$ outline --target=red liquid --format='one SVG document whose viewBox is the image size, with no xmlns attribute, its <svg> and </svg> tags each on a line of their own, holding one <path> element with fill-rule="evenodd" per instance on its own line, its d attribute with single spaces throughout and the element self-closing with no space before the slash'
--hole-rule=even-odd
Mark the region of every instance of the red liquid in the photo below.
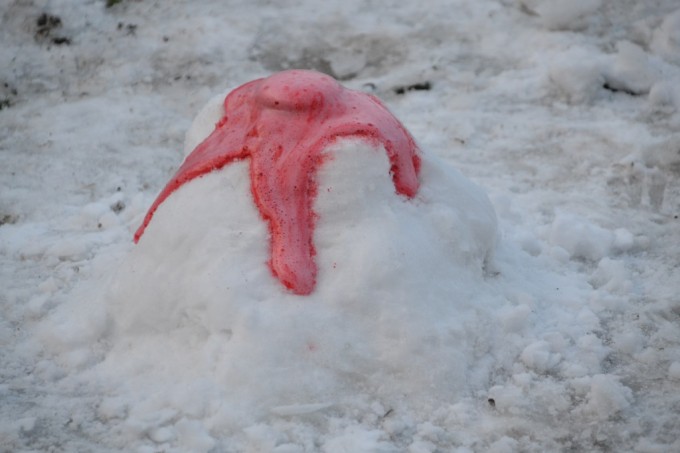
<svg viewBox="0 0 680 453">
<path fill-rule="evenodd" d="M 250 82 L 232 91 L 226 98 L 224 104 L 225 115 L 217 124 L 215 129 L 188 157 L 154 202 L 134 237 L 135 244 L 139 241 L 158 206 L 174 191 L 185 183 L 237 160 L 250 157 L 251 189 L 257 206 L 271 233 L 271 255 L 270 266 L 275 276 L 288 288 L 300 295 L 310 294 L 315 287 L 317 268 L 314 260 L 315 250 L 312 240 L 315 216 L 312 208 L 317 189 L 315 178 L 317 170 L 324 160 L 322 150 L 339 137 L 360 137 L 376 145 L 383 144 L 391 163 L 390 171 L 397 192 L 411 198 L 418 190 L 419 159 L 417 146 L 409 133 L 378 99 L 368 94 L 345 89 L 331 77 L 311 71 L 290 70 Z"/>
</svg>

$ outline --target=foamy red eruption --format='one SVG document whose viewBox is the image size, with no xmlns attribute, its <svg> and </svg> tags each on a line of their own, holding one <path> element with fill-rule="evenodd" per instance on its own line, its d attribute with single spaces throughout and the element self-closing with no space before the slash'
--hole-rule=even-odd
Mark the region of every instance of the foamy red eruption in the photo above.
<svg viewBox="0 0 680 453">
<path fill-rule="evenodd" d="M 267 222 L 271 236 L 271 255 L 270 266 L 275 276 L 288 288 L 300 295 L 310 294 L 315 286 L 317 269 L 314 259 L 313 231 L 315 220 L 313 204 L 317 188 L 315 179 L 318 168 L 326 158 L 322 152 L 331 142 L 342 137 L 358 137 L 385 148 L 391 164 L 390 172 L 397 192 L 407 197 L 413 197 L 418 189 L 419 151 L 411 135 L 377 98 L 367 94 L 346 89 L 329 76 L 311 71 L 291 70 L 247 83 L 228 94 L 224 102 L 224 115 L 210 135 L 194 149 L 155 200 L 134 237 L 135 243 L 139 241 L 159 205 L 174 191 L 187 182 L 239 159 L 250 158 L 251 189 L 259 212 Z"/>
</svg>

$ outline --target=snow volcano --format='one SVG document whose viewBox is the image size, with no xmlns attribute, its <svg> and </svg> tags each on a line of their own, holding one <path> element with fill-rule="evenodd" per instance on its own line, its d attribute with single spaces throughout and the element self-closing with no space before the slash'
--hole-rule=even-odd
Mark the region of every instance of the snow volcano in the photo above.
<svg viewBox="0 0 680 453">
<path fill-rule="evenodd" d="M 439 159 L 418 148 L 410 134 L 375 96 L 346 89 L 327 75 L 293 69 L 251 82 L 211 101 L 196 118 L 187 134 L 185 161 L 152 206 L 134 238 L 138 242 L 124 260 L 107 295 L 114 335 L 119 340 L 106 361 L 117 364 L 116 355 L 147 369 L 150 356 L 161 360 L 164 380 L 184 395 L 184 382 L 207 381 L 216 394 L 230 393 L 223 409 L 238 418 L 238 406 L 281 412 L 282 408 L 323 408 L 363 393 L 390 398 L 397 394 L 435 402 L 466 388 L 466 371 L 474 356 L 474 343 L 466 326 L 480 325 L 476 297 L 484 284 L 496 237 L 496 215 L 484 191 Z M 148 381 L 150 389 L 159 388 L 158 376 Z M 174 392 L 166 388 L 161 399 Z"/>
</svg>

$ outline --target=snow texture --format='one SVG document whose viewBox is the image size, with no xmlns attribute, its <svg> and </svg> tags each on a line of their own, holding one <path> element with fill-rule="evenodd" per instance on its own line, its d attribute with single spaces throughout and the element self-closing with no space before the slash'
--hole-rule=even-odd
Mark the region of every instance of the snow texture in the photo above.
<svg viewBox="0 0 680 453">
<path fill-rule="evenodd" d="M 680 300 L 680 8 L 676 1 L 538 0 L 431 1 L 426 4 L 292 1 L 135 1 L 9 0 L 0 5 L 0 443 L 0 451 L 266 452 L 680 451 Z M 167 199 L 137 247 L 131 236 L 156 195 L 192 149 L 210 130 L 220 102 L 196 116 L 209 99 L 245 82 L 287 68 L 318 69 L 381 98 L 424 149 L 421 192 L 411 201 L 394 193 L 384 152 L 356 140 L 336 143 L 320 173 L 315 240 L 320 271 L 317 292 L 306 298 L 282 291 L 267 268 L 267 231 L 252 203 L 244 161 L 189 183 Z"/>
</svg>

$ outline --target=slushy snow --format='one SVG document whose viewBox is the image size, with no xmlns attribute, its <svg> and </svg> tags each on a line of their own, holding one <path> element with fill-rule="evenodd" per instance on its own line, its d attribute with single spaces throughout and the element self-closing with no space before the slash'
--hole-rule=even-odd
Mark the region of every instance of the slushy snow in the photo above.
<svg viewBox="0 0 680 453">
<path fill-rule="evenodd" d="M 0 341 L 0 451 L 266 452 L 680 451 L 679 231 L 680 97 L 679 9 L 676 0 L 618 1 L 487 0 L 375 5 L 359 2 L 251 2 L 123 1 L 107 9 L 105 1 L 8 2 L 0 8 Z M 384 148 L 359 140 L 340 140 L 327 147 L 314 208 L 319 216 L 314 236 L 319 270 L 316 290 L 308 297 L 286 292 L 268 269 L 268 231 L 253 203 L 245 160 L 187 183 L 162 204 L 138 246 L 131 239 L 155 197 L 179 166 L 185 156 L 213 129 L 226 90 L 291 67 L 326 72 L 347 87 L 377 95 L 414 136 L 423 152 L 420 190 L 412 200 L 395 193 Z"/>
</svg>

